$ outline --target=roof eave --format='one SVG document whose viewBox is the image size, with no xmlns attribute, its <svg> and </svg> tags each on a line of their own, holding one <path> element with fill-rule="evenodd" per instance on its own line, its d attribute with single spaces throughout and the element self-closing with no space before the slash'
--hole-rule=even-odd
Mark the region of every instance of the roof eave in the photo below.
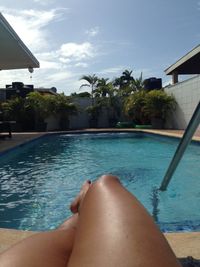
<svg viewBox="0 0 200 267">
<path fill-rule="evenodd" d="M 178 73 L 178 68 L 200 52 L 200 45 L 198 45 L 184 56 L 177 61 L 165 70 L 166 75 L 171 75 L 172 73 L 177 71 Z M 199 74 L 197 73 L 192 73 L 195 74 Z M 188 74 L 190 74 L 189 72 Z"/>
<path fill-rule="evenodd" d="M 12 67 L 3 68 L 4 70 L 15 69 L 32 68 L 38 68 L 40 67 L 40 63 L 39 62 L 31 52 L 22 41 L 10 25 L 1 13 L 0 11 L 0 20 L 3 25 L 8 32 L 21 48 L 29 58 L 31 63 L 30 64 L 26 64 L 23 66 L 19 67 L 15 66 L 15 64 L 14 63 Z"/>
</svg>

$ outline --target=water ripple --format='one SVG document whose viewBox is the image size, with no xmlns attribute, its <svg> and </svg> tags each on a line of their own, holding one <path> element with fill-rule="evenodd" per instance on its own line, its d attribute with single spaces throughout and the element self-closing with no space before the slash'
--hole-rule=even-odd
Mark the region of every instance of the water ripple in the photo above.
<svg viewBox="0 0 200 267">
<path fill-rule="evenodd" d="M 191 229 L 197 228 L 200 220 L 199 200 L 200 194 L 197 184 L 199 175 L 199 146 L 190 145 L 180 166 L 177 171 L 167 192 L 157 195 L 154 188 L 158 188 L 178 142 L 162 139 L 128 134 L 124 134 L 68 135 L 49 136 L 1 157 L 0 162 L 0 227 L 5 227 L 32 230 L 44 230 L 56 228 L 66 217 L 70 215 L 69 206 L 73 198 L 78 192 L 83 181 L 87 179 L 95 180 L 99 176 L 105 173 L 111 173 L 120 177 L 123 184 L 130 192 L 134 193 L 156 219 L 161 228 L 165 226 L 167 230 L 178 227 L 187 228 L 185 224 L 193 219 L 194 223 L 189 224 Z M 191 181 L 188 185 L 188 176 Z"/>
</svg>

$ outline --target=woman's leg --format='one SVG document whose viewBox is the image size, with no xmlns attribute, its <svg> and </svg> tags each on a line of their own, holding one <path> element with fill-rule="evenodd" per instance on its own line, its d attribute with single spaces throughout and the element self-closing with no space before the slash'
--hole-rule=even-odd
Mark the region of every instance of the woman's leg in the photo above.
<svg viewBox="0 0 200 267">
<path fill-rule="evenodd" d="M 77 227 L 78 221 L 78 214 L 75 214 L 66 221 L 55 230 L 47 232 L 41 232 L 23 240 L 7 250 L 0 255 L 0 267 L 42 267 L 46 266 L 51 267 L 66 267 L 72 250 Z M 83 185 L 79 195 L 74 202 L 76 204 L 77 199 L 82 200 L 90 185 L 90 181 L 86 181 Z"/>
<path fill-rule="evenodd" d="M 75 234 L 78 215 L 75 215 L 65 222 L 65 229 L 61 229 L 47 232 L 41 232 L 25 239 L 10 248 L 1 254 L 0 255 L 0 266 L 5 267 L 40 267 L 44 266 L 53 267 L 58 266 L 62 267 L 67 266 L 67 263 L 72 250 Z M 68 221 L 70 226 L 71 227 L 67 227 Z"/>
<path fill-rule="evenodd" d="M 101 266 L 118 267 L 132 267 L 136 266 L 161 267 L 176 267 L 180 266 L 166 240 L 156 225 L 151 217 L 137 199 L 124 188 L 122 186 L 116 177 L 108 175 L 101 178 L 91 186 L 81 204 L 79 215 L 79 221 L 72 253 L 67 266 L 74 267 L 96 267 Z"/>
</svg>

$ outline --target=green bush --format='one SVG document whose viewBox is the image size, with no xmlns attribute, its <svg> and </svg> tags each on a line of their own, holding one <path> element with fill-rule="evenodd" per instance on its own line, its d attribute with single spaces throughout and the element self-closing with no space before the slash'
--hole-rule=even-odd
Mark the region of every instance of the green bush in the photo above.
<svg viewBox="0 0 200 267">
<path fill-rule="evenodd" d="M 153 90 L 149 92 L 148 93 L 145 98 L 145 103 L 144 110 L 145 114 L 151 118 L 157 118 L 161 119 L 165 121 L 168 115 L 171 111 L 175 110 L 176 106 L 176 102 L 175 98 L 171 95 L 168 95 L 165 91 L 161 90 Z"/>
<path fill-rule="evenodd" d="M 124 103 L 124 113 L 130 118 L 137 123 L 144 124 L 148 123 L 154 119 L 159 119 L 163 120 L 163 123 L 165 121 L 170 112 L 174 110 L 176 106 L 176 101 L 174 97 L 168 94 L 162 90 L 151 90 L 153 91 L 145 92 L 147 91 L 142 91 L 136 92 L 127 97 Z"/>
<path fill-rule="evenodd" d="M 30 107 L 26 105 L 26 99 L 24 98 L 19 97 L 15 97 L 1 104 L 1 108 L 3 120 L 12 121 L 16 121 L 17 124 L 20 130 L 21 129 L 23 131 L 27 131 L 34 130 L 35 120 L 34 110 L 30 108 Z"/>
<path fill-rule="evenodd" d="M 53 95 L 42 95 L 38 92 L 30 92 L 26 98 L 17 97 L 9 100 L 1 104 L 1 109 L 3 113 L 3 120 L 13 120 L 17 122 L 20 126 L 21 130 L 25 131 L 34 130 L 39 130 L 44 129 L 45 121 L 46 118 L 51 115 L 58 115 L 59 119 L 60 129 L 66 130 L 68 126 L 69 122 L 69 115 L 76 114 L 77 108 L 75 104 L 70 102 L 71 99 L 63 94 Z"/>
<path fill-rule="evenodd" d="M 125 99 L 124 106 L 124 113 L 133 121 L 138 124 L 143 124 L 148 123 L 149 120 L 147 115 L 146 115 L 144 111 L 145 105 L 145 101 L 147 93 L 146 91 L 142 90 L 132 94 L 128 97 Z"/>
</svg>

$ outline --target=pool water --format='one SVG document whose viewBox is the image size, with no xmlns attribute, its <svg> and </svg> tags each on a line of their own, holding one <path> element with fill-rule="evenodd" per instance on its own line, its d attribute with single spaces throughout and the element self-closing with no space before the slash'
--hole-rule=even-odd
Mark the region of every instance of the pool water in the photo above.
<svg viewBox="0 0 200 267">
<path fill-rule="evenodd" d="M 199 177 L 200 169 L 199 161 L 200 157 L 200 146 L 196 144 L 190 144 L 170 183 L 167 191 L 161 193 L 158 189 L 178 144 L 178 140 L 137 133 L 106 133 L 104 134 L 50 135 L 17 149 L 13 150 L 0 158 L 0 227 L 28 230 L 42 230 L 53 229 L 61 223 L 71 214 L 68 207 L 73 198 L 78 192 L 83 181 L 87 179 L 94 180 L 102 174 L 109 173 L 119 176 L 121 181 L 128 190 L 135 194 L 152 215 L 159 226 L 164 231 L 191 231 L 200 230 L 200 207 L 199 203 L 200 197 Z"/>
</svg>

